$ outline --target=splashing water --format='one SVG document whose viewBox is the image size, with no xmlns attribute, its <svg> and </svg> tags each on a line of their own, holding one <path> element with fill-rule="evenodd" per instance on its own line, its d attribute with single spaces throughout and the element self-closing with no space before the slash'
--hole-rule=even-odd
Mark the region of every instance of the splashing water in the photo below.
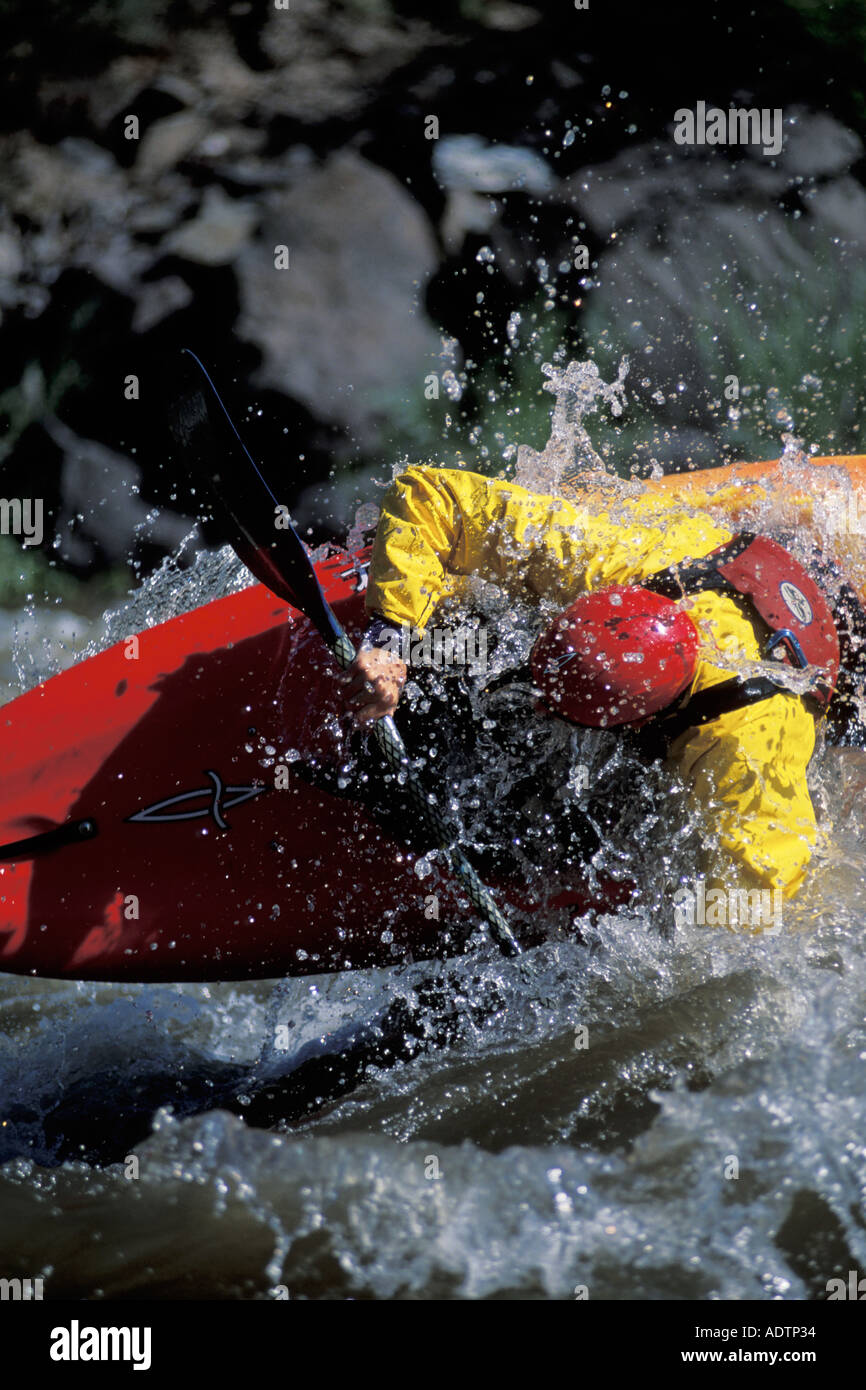
<svg viewBox="0 0 866 1390">
<path fill-rule="evenodd" d="M 281 1288 L 293 1298 L 573 1298 L 578 1286 L 597 1299 L 823 1299 L 828 1278 L 866 1268 L 866 1024 L 866 824 L 866 769 L 854 750 L 820 748 L 809 775 L 824 830 L 809 885 L 791 909 L 785 933 L 771 939 L 698 927 L 673 930 L 666 892 L 693 856 L 694 825 L 673 810 L 675 788 L 637 765 L 614 735 L 512 721 L 510 738 L 499 732 L 527 692 L 469 690 L 481 733 L 478 763 L 455 774 L 468 843 L 489 849 L 488 808 L 502 805 L 525 772 L 555 764 L 562 810 L 587 809 L 586 782 L 625 806 L 619 823 L 605 826 L 599 867 L 628 863 L 646 877 L 647 907 L 579 923 L 582 939 L 558 937 L 512 963 L 483 947 L 465 961 L 246 985 L 123 987 L 0 978 L 0 1223 L 4 1275 L 44 1276 L 49 1296 L 273 1298 Z M 404 1001 L 423 1001 L 431 980 L 455 1002 L 457 1018 L 449 1043 L 368 1075 L 357 1089 L 320 1105 L 316 1090 L 301 1105 L 252 1124 L 257 1085 L 285 1086 L 295 1072 Z M 548 444 L 539 454 L 522 445 L 517 480 L 556 495 L 575 473 L 607 475 L 584 422 L 603 403 L 617 416 L 624 402 L 625 362 L 609 384 L 590 362 L 543 368 L 555 405 Z M 181 576 L 169 563 L 107 621 L 92 650 L 253 582 L 229 549 L 200 556 Z M 471 598 L 495 632 L 494 670 L 519 664 L 531 647 L 537 616 L 478 584 Z M 754 526 L 781 535 L 792 522 L 784 503 L 771 498 L 746 516 Z M 810 478 L 802 441 L 785 439 L 784 466 L 794 481 Z M 129 1181 L 128 1157 L 139 1160 L 140 1179 Z M 352 539 L 373 519 L 362 512 Z"/>
<path fill-rule="evenodd" d="M 625 397 L 625 379 L 628 372 L 628 358 L 622 358 L 615 382 L 607 383 L 602 379 L 598 368 L 593 361 L 570 362 L 562 369 L 546 362 L 541 369 L 546 379 L 543 388 L 555 396 L 550 437 L 540 453 L 525 444 L 518 447 L 515 481 L 530 489 L 547 494 L 555 494 L 582 473 L 596 474 L 596 479 L 604 478 L 608 472 L 606 465 L 594 449 L 587 430 L 583 423 L 584 417 L 597 411 L 600 403 L 606 404 L 616 418 L 622 414 Z"/>
<path fill-rule="evenodd" d="M 123 603 L 105 612 L 100 622 L 38 612 L 33 602 L 15 623 L 11 657 L 15 680 L 9 682 L 8 695 L 10 699 L 52 677 L 74 661 L 84 660 L 131 636 L 216 599 L 249 587 L 256 581 L 229 545 L 217 551 L 200 550 L 190 565 L 181 567 L 177 556 L 168 556 Z"/>
</svg>

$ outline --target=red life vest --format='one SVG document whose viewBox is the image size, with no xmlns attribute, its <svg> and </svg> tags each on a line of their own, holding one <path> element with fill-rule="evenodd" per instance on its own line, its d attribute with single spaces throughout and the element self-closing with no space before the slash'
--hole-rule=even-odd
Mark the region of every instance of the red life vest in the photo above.
<svg viewBox="0 0 866 1390">
<path fill-rule="evenodd" d="M 708 589 L 726 592 L 746 600 L 769 631 L 763 655 L 785 654 L 786 659 L 800 668 L 815 667 L 815 677 L 809 694 L 823 712 L 829 703 L 839 675 L 840 657 L 839 637 L 828 600 L 800 563 L 778 543 L 768 537 L 742 533 L 701 559 L 673 566 L 641 581 L 642 586 L 672 598 Z"/>
</svg>

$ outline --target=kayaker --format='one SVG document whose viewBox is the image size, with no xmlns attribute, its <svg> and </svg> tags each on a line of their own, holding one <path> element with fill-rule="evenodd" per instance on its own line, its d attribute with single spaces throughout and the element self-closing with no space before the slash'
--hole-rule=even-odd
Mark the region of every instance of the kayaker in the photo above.
<svg viewBox="0 0 866 1390">
<path fill-rule="evenodd" d="M 862 679 L 862 656 L 856 656 L 866 623 L 852 591 L 824 566 L 837 609 L 790 552 L 765 536 L 737 535 L 714 518 L 653 495 L 608 499 L 598 509 L 586 502 L 542 495 L 465 470 L 415 466 L 396 478 L 383 499 L 366 592 L 370 626 L 348 677 L 347 702 L 361 725 L 395 712 L 408 675 L 398 644 L 405 628 L 423 633 L 446 598 L 459 601 L 472 574 L 561 610 L 533 647 L 532 672 L 542 710 L 585 727 L 638 729 L 680 773 L 709 830 L 702 869 L 710 881 L 775 890 L 790 898 L 801 886 L 817 839 L 816 818 L 805 776 L 816 743 L 816 722 L 830 711 L 843 742 L 855 707 L 851 678 Z M 784 661 L 776 679 L 766 660 Z"/>
</svg>

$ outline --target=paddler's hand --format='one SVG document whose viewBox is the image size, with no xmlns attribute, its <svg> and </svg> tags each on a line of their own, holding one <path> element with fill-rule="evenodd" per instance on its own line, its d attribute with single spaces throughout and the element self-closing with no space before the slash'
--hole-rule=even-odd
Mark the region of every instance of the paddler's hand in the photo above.
<svg viewBox="0 0 866 1390">
<path fill-rule="evenodd" d="M 407 676 L 407 667 L 398 657 L 383 648 L 360 651 L 344 676 L 346 687 L 346 703 L 353 711 L 357 723 L 362 725 L 393 714 L 397 707 Z"/>
</svg>

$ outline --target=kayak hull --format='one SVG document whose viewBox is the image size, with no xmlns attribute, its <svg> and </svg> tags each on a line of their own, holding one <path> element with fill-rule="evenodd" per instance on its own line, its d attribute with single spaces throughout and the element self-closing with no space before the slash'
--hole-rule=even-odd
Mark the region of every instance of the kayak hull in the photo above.
<svg viewBox="0 0 866 1390">
<path fill-rule="evenodd" d="M 0 864 L 0 970 L 60 978 L 131 981 L 236 979 L 317 973 L 386 964 L 455 949 L 444 929 L 470 927 L 473 919 L 460 889 L 440 875 L 422 880 L 413 872 L 416 856 L 352 801 L 308 781 L 316 760 L 334 763 L 341 706 L 334 662 L 309 622 L 259 584 L 154 627 L 66 671 L 7 705 L 0 734 L 3 798 L 0 843 L 7 846 L 81 820 L 96 827 L 92 837 Z M 356 638 L 365 621 L 357 560 L 342 556 L 317 567 L 327 597 L 350 634 Z M 571 905 L 575 911 L 628 898 L 625 886 L 599 900 L 579 883 L 550 897 L 549 905 Z M 280 763 L 275 750 L 298 756 Z M 544 907 L 522 898 L 524 910 Z"/>
</svg>

